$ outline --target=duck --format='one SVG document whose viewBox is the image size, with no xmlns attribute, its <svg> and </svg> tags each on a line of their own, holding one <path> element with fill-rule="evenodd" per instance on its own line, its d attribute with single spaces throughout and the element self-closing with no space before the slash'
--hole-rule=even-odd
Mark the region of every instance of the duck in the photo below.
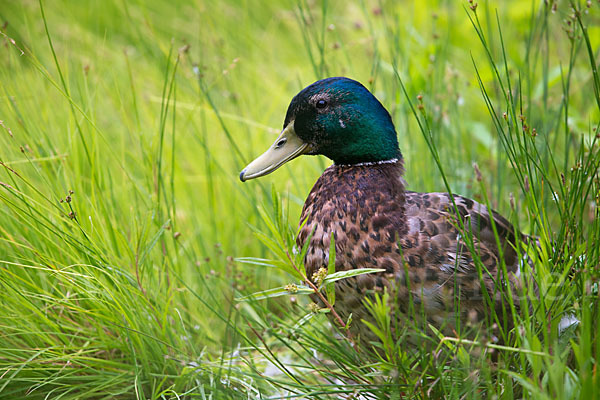
<svg viewBox="0 0 600 400">
<path fill-rule="evenodd" d="M 529 237 L 517 231 L 507 219 L 480 203 L 466 197 L 442 192 L 422 193 L 407 190 L 404 178 L 404 161 L 391 115 L 377 98 L 360 82 L 344 77 L 332 77 L 317 81 L 301 90 L 292 100 L 288 108 L 281 133 L 269 149 L 245 167 L 238 176 L 242 182 L 264 176 L 301 155 L 323 155 L 333 161 L 316 181 L 303 206 L 296 243 L 301 250 L 309 241 L 304 261 L 307 279 L 314 279 L 328 267 L 331 239 L 335 242 L 335 272 L 375 267 L 379 272 L 359 275 L 335 282 L 335 311 L 344 322 L 352 316 L 349 333 L 367 343 L 379 340 L 372 327 L 359 321 L 374 323 L 374 317 L 364 301 L 385 293 L 394 326 L 405 326 L 409 322 L 424 329 L 430 326 L 445 334 L 455 334 L 461 326 L 501 325 L 510 328 L 513 320 L 511 313 L 520 309 L 518 295 L 522 287 L 521 270 L 527 264 L 517 246 L 528 241 Z M 322 297 L 313 296 L 313 300 L 322 303 Z"/>
</svg>

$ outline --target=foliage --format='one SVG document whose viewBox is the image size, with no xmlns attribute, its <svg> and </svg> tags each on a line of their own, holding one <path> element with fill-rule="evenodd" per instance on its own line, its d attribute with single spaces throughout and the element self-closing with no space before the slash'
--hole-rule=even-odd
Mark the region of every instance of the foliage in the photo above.
<svg viewBox="0 0 600 400">
<path fill-rule="evenodd" d="M 250 3 L 235 1 L 164 2 L 118 1 L 26 1 L 4 3 L 0 10 L 0 392 L 1 398 L 341 398 L 515 398 L 598 398 L 600 238 L 598 166 L 599 162 L 600 80 L 597 70 L 600 5 L 596 2 L 538 1 L 469 2 L 307 1 Z M 305 293 L 314 293 L 301 267 L 302 249 L 294 249 L 297 218 L 306 195 L 328 161 L 320 157 L 298 159 L 268 177 L 243 184 L 236 179 L 242 167 L 272 142 L 292 96 L 313 80 L 343 74 L 364 82 L 393 114 L 411 191 L 449 191 L 476 198 L 507 216 L 520 230 L 539 237 L 540 251 L 521 245 L 535 264 L 524 272 L 526 287 L 514 328 L 498 327 L 502 345 L 485 335 L 472 338 L 461 331 L 451 338 L 430 327 L 397 326 L 383 297 L 366 304 L 376 321 L 371 327 L 381 338 L 370 353 L 355 347 L 323 312 L 311 312 Z M 579 320 L 578 328 L 558 329 L 565 317 Z M 329 270 L 322 281 L 325 288 L 340 276 Z M 336 302 L 331 290 L 325 289 L 328 303 Z M 423 346 L 407 345 L 417 339 Z"/>
</svg>

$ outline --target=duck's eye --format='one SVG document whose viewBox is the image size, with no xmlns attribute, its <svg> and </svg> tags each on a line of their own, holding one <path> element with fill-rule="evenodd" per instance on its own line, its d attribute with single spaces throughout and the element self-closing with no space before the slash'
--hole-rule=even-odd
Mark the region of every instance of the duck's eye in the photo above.
<svg viewBox="0 0 600 400">
<path fill-rule="evenodd" d="M 316 102 L 316 108 L 320 109 L 324 109 L 327 105 L 327 102 L 325 100 L 321 99 Z"/>
</svg>

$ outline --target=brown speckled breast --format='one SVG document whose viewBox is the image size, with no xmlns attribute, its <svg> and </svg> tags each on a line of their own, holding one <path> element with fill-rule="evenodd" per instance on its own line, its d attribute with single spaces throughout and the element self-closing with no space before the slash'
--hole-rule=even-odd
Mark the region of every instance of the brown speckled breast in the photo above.
<svg viewBox="0 0 600 400">
<path fill-rule="evenodd" d="M 336 310 L 344 320 L 353 313 L 352 333 L 366 340 L 376 340 L 364 324 L 355 322 L 363 319 L 372 320 L 363 304 L 364 297 L 387 290 L 393 303 L 391 307 L 397 319 L 406 318 L 409 304 L 413 305 L 422 322 L 430 323 L 447 333 L 453 332 L 456 317 L 465 322 L 480 321 L 485 317 L 485 302 L 481 282 L 485 283 L 485 288 L 496 308 L 507 309 L 505 279 L 498 279 L 499 254 L 492 228 L 492 217 L 500 238 L 504 257 L 509 273 L 509 286 L 514 290 L 519 263 L 513 248 L 514 230 L 510 223 L 494 212 L 490 215 L 486 207 L 472 200 L 459 196 L 454 196 L 460 219 L 465 227 L 473 232 L 473 244 L 469 246 L 464 242 L 449 194 L 443 193 L 417 193 L 404 190 L 402 161 L 392 164 L 357 166 L 329 166 L 317 181 L 307 199 L 302 212 L 300 222 L 306 221 L 297 238 L 297 244 L 301 248 L 314 229 L 305 261 L 306 270 L 309 277 L 320 268 L 328 265 L 331 232 L 335 240 L 337 271 L 359 268 L 382 268 L 385 272 L 346 279 L 336 283 Z M 480 280 L 470 247 L 489 273 Z M 457 299 L 460 299 L 460 316 L 455 313 Z"/>
</svg>

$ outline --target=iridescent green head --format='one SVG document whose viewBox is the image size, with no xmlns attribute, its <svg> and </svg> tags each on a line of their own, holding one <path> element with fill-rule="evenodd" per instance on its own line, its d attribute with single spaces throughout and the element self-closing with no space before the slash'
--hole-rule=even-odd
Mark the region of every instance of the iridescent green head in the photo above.
<svg viewBox="0 0 600 400">
<path fill-rule="evenodd" d="M 331 159 L 337 164 L 353 164 L 383 161 L 401 157 L 395 129 L 390 115 L 378 100 L 359 82 L 344 77 L 335 77 L 318 81 L 305 88 L 292 99 L 285 118 L 283 131 L 270 149 L 246 167 L 239 176 L 242 181 L 265 175 L 273 171 L 286 162 L 302 154 L 321 154 Z"/>
</svg>

